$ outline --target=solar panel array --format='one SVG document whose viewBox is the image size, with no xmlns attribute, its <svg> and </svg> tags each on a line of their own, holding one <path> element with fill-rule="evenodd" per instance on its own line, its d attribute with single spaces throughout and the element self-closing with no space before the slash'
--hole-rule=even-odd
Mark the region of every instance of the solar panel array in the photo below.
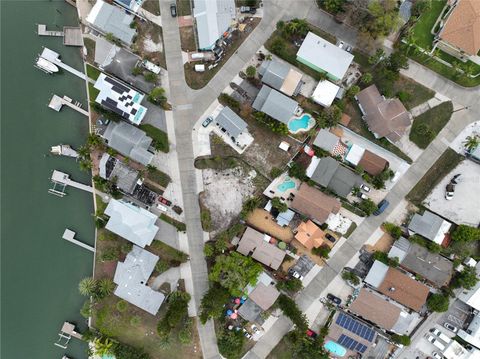
<svg viewBox="0 0 480 359">
<path fill-rule="evenodd" d="M 348 349 L 356 351 L 362 354 L 366 351 L 367 348 L 368 347 L 351 338 L 346 335 L 342 334 L 338 340 L 337 339 L 337 343 Z"/>
<path fill-rule="evenodd" d="M 358 321 L 347 315 L 340 313 L 337 318 L 336 324 L 365 339 L 371 342 L 374 340 L 375 333 L 372 329 Z"/>
</svg>

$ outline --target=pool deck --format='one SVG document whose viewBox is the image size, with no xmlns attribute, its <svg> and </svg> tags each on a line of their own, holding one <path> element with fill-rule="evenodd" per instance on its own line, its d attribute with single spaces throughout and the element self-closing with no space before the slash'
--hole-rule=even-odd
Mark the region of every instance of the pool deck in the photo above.
<svg viewBox="0 0 480 359">
<path fill-rule="evenodd" d="M 283 173 L 283 174 L 273 180 L 263 193 L 266 197 L 272 198 L 277 197 L 285 199 L 289 197 L 292 194 L 296 194 L 299 187 L 301 183 L 298 179 L 289 177 L 287 173 Z M 291 180 L 295 183 L 295 187 L 286 190 L 282 192 L 278 188 L 279 185 L 286 181 L 287 178 Z"/>
</svg>

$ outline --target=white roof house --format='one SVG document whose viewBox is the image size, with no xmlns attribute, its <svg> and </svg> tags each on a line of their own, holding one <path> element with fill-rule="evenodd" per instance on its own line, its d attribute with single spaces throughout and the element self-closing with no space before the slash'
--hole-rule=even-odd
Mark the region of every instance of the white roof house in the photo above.
<svg viewBox="0 0 480 359">
<path fill-rule="evenodd" d="M 327 80 L 319 82 L 312 95 L 312 100 L 317 103 L 325 107 L 329 107 L 333 102 L 337 95 L 340 89 L 340 87 Z"/>
<path fill-rule="evenodd" d="M 336 80 L 341 80 L 344 76 L 353 60 L 354 56 L 348 52 L 343 50 L 331 43 L 311 32 L 309 32 L 305 38 L 300 48 L 297 53 L 297 60 L 309 67 L 320 72 L 326 72 L 331 79 Z"/>
<path fill-rule="evenodd" d="M 119 200 L 111 199 L 104 213 L 110 217 L 105 228 L 114 233 L 143 248 L 147 245 L 150 245 L 159 229 L 155 224 L 158 217 L 152 213 L 144 209 L 131 204 Z"/>
<path fill-rule="evenodd" d="M 118 7 L 111 5 L 100 0 L 98 0 L 95 4 L 86 18 L 86 21 L 94 28 L 104 34 L 111 33 L 112 35 L 128 45 L 131 45 L 136 32 L 135 28 L 130 28 L 130 25 L 134 19 L 134 17 Z"/>
<path fill-rule="evenodd" d="M 355 166 L 359 163 L 362 158 L 365 151 L 365 149 L 359 145 L 353 144 L 350 148 L 346 157 L 345 160 Z"/>
<path fill-rule="evenodd" d="M 443 219 L 437 215 L 429 211 L 425 211 L 422 215 L 418 214 L 418 213 L 413 216 L 408 226 L 408 229 L 411 234 L 415 233 L 420 235 L 440 245 L 442 244 L 444 240 L 446 235 L 449 231 L 452 225 L 451 223 Z"/>
<path fill-rule="evenodd" d="M 114 283 L 118 285 L 114 292 L 115 295 L 140 308 L 148 312 L 153 315 L 156 315 L 165 298 L 164 294 L 151 289 L 147 284 L 149 278 L 154 269 L 159 257 L 139 247 L 134 245 L 130 253 L 127 254 L 124 262 L 118 262 L 114 278 Z"/>
<path fill-rule="evenodd" d="M 235 18 L 235 4 L 234 0 L 194 0 L 193 14 L 195 19 L 198 37 L 198 48 L 204 50 L 210 50 L 214 47 L 217 40 L 222 37 L 223 33 L 227 31 Z"/>
<path fill-rule="evenodd" d="M 378 288 L 382 283 L 387 273 L 389 267 L 385 264 L 377 260 L 375 260 L 366 277 L 364 280 L 365 282 L 375 288 Z"/>
<path fill-rule="evenodd" d="M 103 73 L 102 72 L 93 86 L 100 91 L 95 100 L 99 104 L 123 117 L 136 125 L 140 124 L 148 109 L 140 104 L 141 103 L 145 95 L 108 76 Z"/>
</svg>

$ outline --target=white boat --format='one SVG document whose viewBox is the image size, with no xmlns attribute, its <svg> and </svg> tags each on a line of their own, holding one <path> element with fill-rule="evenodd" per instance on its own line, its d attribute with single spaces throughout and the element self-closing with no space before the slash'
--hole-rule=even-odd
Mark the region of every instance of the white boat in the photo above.
<svg viewBox="0 0 480 359">
<path fill-rule="evenodd" d="M 55 73 L 59 71 L 59 69 L 56 65 L 42 57 L 38 57 L 37 61 L 36 62 L 36 67 L 42 70 L 47 73 L 52 74 L 50 73 Z"/>
<path fill-rule="evenodd" d="M 78 152 L 73 149 L 72 149 L 70 145 L 58 145 L 56 146 L 52 146 L 50 152 L 55 155 L 59 155 L 69 157 L 78 158 Z"/>
</svg>

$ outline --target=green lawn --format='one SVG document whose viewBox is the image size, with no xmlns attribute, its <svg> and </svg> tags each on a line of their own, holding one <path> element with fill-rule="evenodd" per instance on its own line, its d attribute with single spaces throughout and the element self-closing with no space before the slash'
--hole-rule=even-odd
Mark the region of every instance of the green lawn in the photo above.
<svg viewBox="0 0 480 359">
<path fill-rule="evenodd" d="M 145 10 L 157 16 L 160 16 L 161 14 L 160 9 L 159 0 L 145 0 L 142 6 Z"/>
<path fill-rule="evenodd" d="M 152 138 L 154 142 L 154 147 L 158 150 L 167 153 L 169 152 L 169 145 L 168 138 L 167 134 L 163 131 L 152 125 L 148 124 L 141 124 L 139 127 L 144 131 L 146 132 L 148 136 Z"/>
<path fill-rule="evenodd" d="M 434 97 L 435 92 L 411 79 L 407 77 L 400 75 L 400 78 L 394 83 L 393 88 L 395 93 L 397 94 L 401 91 L 410 94 L 410 98 L 402 103 L 409 110 L 425 102 Z"/>
<path fill-rule="evenodd" d="M 155 168 L 156 169 L 149 169 L 147 174 L 147 178 L 151 181 L 156 183 L 165 188 L 166 188 L 171 181 L 171 179 L 168 175 L 161 171 Z"/>
<path fill-rule="evenodd" d="M 98 69 L 89 64 L 86 64 L 86 68 L 87 76 L 93 80 L 97 80 L 97 79 L 101 73 L 102 72 Z"/>
<path fill-rule="evenodd" d="M 88 84 L 89 100 L 91 102 L 95 101 L 95 100 L 98 95 L 100 91 L 99 90 L 95 88 L 93 84 L 89 82 Z"/>
<path fill-rule="evenodd" d="M 191 15 L 191 13 L 190 0 L 178 0 L 176 1 L 177 7 L 178 16 L 184 16 Z"/>
<path fill-rule="evenodd" d="M 184 232 L 186 231 L 186 227 L 185 223 L 178 221 L 162 213 L 159 218 L 177 228 L 178 231 Z"/>
<path fill-rule="evenodd" d="M 432 166 L 425 174 L 422 178 L 408 194 L 406 198 L 417 206 L 421 206 L 423 201 L 437 184 L 461 162 L 465 158 L 449 148 L 447 149 Z"/>
<path fill-rule="evenodd" d="M 154 240 L 151 245 L 150 249 L 153 253 L 157 254 L 164 260 L 168 262 L 172 265 L 176 263 L 177 267 L 181 263 L 185 263 L 188 259 L 188 255 L 183 252 L 171 247 L 164 243 L 158 240 Z"/>
<path fill-rule="evenodd" d="M 453 56 L 446 53 L 440 50 L 439 49 L 437 56 L 441 59 L 451 64 L 455 62 L 458 64 L 459 68 L 463 70 L 463 71 L 467 71 L 471 70 L 471 75 L 473 75 L 480 74 L 480 65 L 477 64 L 471 61 L 463 62 Z"/>
<path fill-rule="evenodd" d="M 97 209 L 97 211 L 103 214 L 107 206 L 107 203 L 103 202 L 103 201 L 100 195 L 96 195 L 95 198 Z"/>
<path fill-rule="evenodd" d="M 431 50 L 434 37 L 431 33 L 431 31 L 437 19 L 440 14 L 446 3 L 446 0 L 435 0 L 431 2 L 431 9 L 423 13 L 419 18 L 413 29 L 413 35 L 417 45 L 427 50 Z"/>
<path fill-rule="evenodd" d="M 453 106 L 451 102 L 445 102 L 425 112 L 414 119 L 410 135 L 410 140 L 416 144 L 419 147 L 423 149 L 427 148 L 428 146 L 443 128 L 450 119 L 453 110 Z"/>
</svg>

